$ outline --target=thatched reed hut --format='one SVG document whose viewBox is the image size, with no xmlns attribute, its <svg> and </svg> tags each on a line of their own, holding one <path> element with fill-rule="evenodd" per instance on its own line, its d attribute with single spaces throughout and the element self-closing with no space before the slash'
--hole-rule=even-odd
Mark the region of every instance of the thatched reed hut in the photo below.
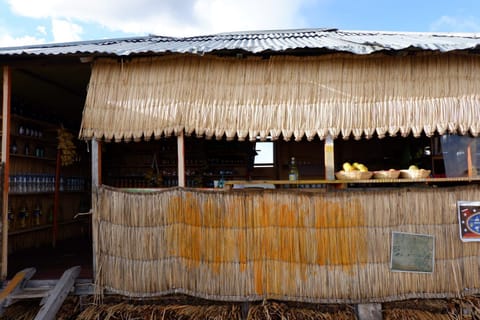
<svg viewBox="0 0 480 320">
<path fill-rule="evenodd" d="M 8 126 L 11 108 L 12 74 L 22 81 L 36 70 L 39 61 L 62 61 L 55 68 L 42 65 L 44 75 L 60 75 L 69 86 L 65 72 L 78 67 L 88 79 L 88 89 L 71 111 L 60 108 L 68 100 L 58 101 L 56 115 L 77 121 L 79 140 L 86 140 L 91 157 L 85 167 L 92 168 L 91 183 L 93 274 L 99 292 L 112 292 L 129 297 L 144 298 L 180 293 L 208 299 L 243 302 L 272 299 L 313 303 L 373 303 L 415 298 L 461 297 L 480 291 L 478 209 L 480 198 L 477 146 L 480 120 L 478 37 L 472 35 L 360 32 L 332 30 L 290 30 L 223 34 L 204 37 L 180 38 L 151 37 L 0 50 L 0 60 L 4 66 L 3 96 L 4 126 Z M 6 168 L 4 195 L 3 276 L 8 252 L 8 176 L 12 138 L 3 137 Z M 261 143 L 269 142 L 272 156 L 259 164 L 255 156 Z M 290 158 L 297 160 L 299 180 L 288 180 Z M 369 169 L 351 171 L 346 163 L 362 163 Z M 33 95 L 25 88 L 15 94 Z"/>
</svg>

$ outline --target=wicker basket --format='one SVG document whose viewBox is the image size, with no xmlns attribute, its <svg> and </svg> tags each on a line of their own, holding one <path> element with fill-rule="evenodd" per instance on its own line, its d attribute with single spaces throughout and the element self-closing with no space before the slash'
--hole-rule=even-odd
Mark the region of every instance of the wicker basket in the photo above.
<svg viewBox="0 0 480 320">
<path fill-rule="evenodd" d="M 336 172 L 335 175 L 338 180 L 363 180 L 372 178 L 373 172 L 366 171 L 368 172 L 360 171 L 344 171 L 343 170 Z"/>
<path fill-rule="evenodd" d="M 400 170 L 382 170 L 380 171 L 375 171 L 373 174 L 373 178 L 376 179 L 396 179 L 398 178 L 400 174 Z"/>
<path fill-rule="evenodd" d="M 400 170 L 400 176 L 401 178 L 412 179 L 421 179 L 429 177 L 431 170 L 419 169 L 417 170 Z"/>
</svg>

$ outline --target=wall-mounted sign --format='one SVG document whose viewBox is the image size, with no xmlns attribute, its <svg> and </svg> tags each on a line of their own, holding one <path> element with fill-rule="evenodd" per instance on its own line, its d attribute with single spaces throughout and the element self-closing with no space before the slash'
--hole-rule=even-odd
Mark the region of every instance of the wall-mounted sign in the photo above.
<svg viewBox="0 0 480 320">
<path fill-rule="evenodd" d="M 432 273 L 434 268 L 434 236 L 430 235 L 417 234 L 400 232 L 392 232 L 391 271 L 410 272 Z"/>
<path fill-rule="evenodd" d="M 460 232 L 460 236 L 461 240 L 465 242 L 476 241 L 480 241 L 480 201 L 457 201 L 457 211 L 458 215 Z"/>
</svg>

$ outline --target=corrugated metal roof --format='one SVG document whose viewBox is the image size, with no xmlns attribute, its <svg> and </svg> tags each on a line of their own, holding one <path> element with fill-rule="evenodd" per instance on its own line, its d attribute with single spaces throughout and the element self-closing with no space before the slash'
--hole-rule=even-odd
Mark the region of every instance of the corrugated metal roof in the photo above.
<svg viewBox="0 0 480 320">
<path fill-rule="evenodd" d="M 0 48 L 0 56 L 27 55 L 48 55 L 95 54 L 125 56 L 138 54 L 185 53 L 201 54 L 227 50 L 240 50 L 252 53 L 258 53 L 271 51 L 276 52 L 299 49 L 313 49 L 352 53 L 357 54 L 368 54 L 380 51 L 395 51 L 407 49 L 432 50 L 444 52 L 455 50 L 480 49 L 480 35 L 473 33 L 435 33 L 401 32 L 359 31 L 349 31 L 333 29 L 298 29 L 296 30 L 275 30 L 223 33 L 211 35 L 178 38 L 152 35 L 141 37 L 87 41 L 77 42 L 16 47 Z"/>
</svg>

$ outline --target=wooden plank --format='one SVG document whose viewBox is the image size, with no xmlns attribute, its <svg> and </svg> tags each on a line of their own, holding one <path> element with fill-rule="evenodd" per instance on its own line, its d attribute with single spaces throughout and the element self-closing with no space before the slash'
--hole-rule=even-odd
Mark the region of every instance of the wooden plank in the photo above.
<svg viewBox="0 0 480 320">
<path fill-rule="evenodd" d="M 177 140 L 177 152 L 178 160 L 177 158 L 178 168 L 178 186 L 183 187 L 185 187 L 185 163 L 184 142 L 184 135 L 183 131 L 178 135 Z"/>
<path fill-rule="evenodd" d="M 55 287 L 51 290 L 48 296 L 42 299 L 40 303 L 42 306 L 34 319 L 35 320 L 51 320 L 55 319 L 56 314 L 60 308 L 64 301 L 75 284 L 75 280 L 78 276 L 81 270 L 80 266 L 75 266 L 65 271 Z"/>
<path fill-rule="evenodd" d="M 2 244 L 1 267 L 0 275 L 2 280 L 6 279 L 7 275 L 8 259 L 8 209 L 9 205 L 8 198 L 9 186 L 8 182 L 9 178 L 9 171 L 10 163 L 9 159 L 10 143 L 10 122 L 11 100 L 11 71 L 10 67 L 6 66 L 3 69 L 3 94 L 2 103 L 3 107 L 2 114 L 3 115 L 2 124 L 2 161 L 4 165 L 3 195 L 2 222 Z"/>
<path fill-rule="evenodd" d="M 12 296 L 22 291 L 25 285 L 30 278 L 35 274 L 36 270 L 35 268 L 26 268 L 16 273 L 16 275 L 9 281 L 7 285 L 0 294 L 0 316 L 3 312 L 3 308 L 10 306 L 14 301 L 12 298 Z"/>
<path fill-rule="evenodd" d="M 35 268 L 26 268 L 16 273 L 16 275 L 9 281 L 7 285 L 0 293 L 0 301 L 2 301 L 7 298 L 10 294 L 17 292 L 23 288 L 23 287 L 30 278 L 35 274 L 36 270 Z"/>
<path fill-rule="evenodd" d="M 43 298 L 49 295 L 50 290 L 51 291 L 52 287 L 48 288 L 36 289 L 35 290 L 29 289 L 25 289 L 25 288 L 21 291 L 10 296 L 12 297 L 9 297 L 13 300 L 32 299 Z"/>
</svg>

